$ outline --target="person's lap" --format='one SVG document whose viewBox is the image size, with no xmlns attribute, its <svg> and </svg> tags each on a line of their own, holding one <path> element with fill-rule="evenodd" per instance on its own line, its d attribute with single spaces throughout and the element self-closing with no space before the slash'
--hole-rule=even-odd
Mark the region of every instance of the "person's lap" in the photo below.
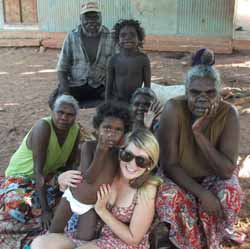
<svg viewBox="0 0 250 249">
<path fill-rule="evenodd" d="M 69 88 L 70 94 L 71 95 L 78 101 L 81 108 L 85 107 L 86 108 L 95 107 L 99 104 L 104 100 L 105 89 L 104 85 L 102 85 L 96 88 L 94 88 L 87 84 L 86 84 L 82 86 L 72 87 Z M 60 84 L 57 89 L 56 89 L 50 94 L 49 99 L 49 104 L 50 108 L 53 108 L 53 104 L 57 97 L 63 93 L 61 89 Z"/>
<path fill-rule="evenodd" d="M 89 242 L 88 242 L 81 240 L 75 238 L 76 235 L 75 232 L 70 233 L 70 232 L 65 231 L 65 233 L 48 233 L 44 235 L 39 236 L 35 239 L 33 241 L 31 244 L 31 249 L 41 249 L 39 248 L 54 249 L 82 249 L 84 248 L 89 249 L 95 249 L 99 248 L 96 244 L 94 240 Z"/>
<path fill-rule="evenodd" d="M 54 247 L 48 247 L 45 249 L 49 249 L 51 248 L 55 249 L 59 248 L 66 249 L 76 248 L 80 247 L 84 245 L 83 249 L 84 248 L 98 248 L 94 242 L 87 242 L 78 238 L 78 235 L 77 235 L 79 227 L 79 215 L 75 214 L 73 214 L 68 222 L 67 226 L 64 231 L 64 233 L 47 233 L 44 235 L 37 237 L 32 243 L 33 247 L 30 247 L 34 249 L 42 248 L 48 243 Z M 82 229 L 86 228 L 86 224 L 85 222 L 85 227 L 79 228 Z M 88 225 L 88 220 L 87 223 Z"/>
<path fill-rule="evenodd" d="M 1 224 L 0 231 L 2 240 L 7 240 L 11 237 L 20 239 L 22 244 L 26 246 L 37 236 L 44 233 L 42 229 L 40 218 L 41 212 L 40 204 L 37 192 L 35 188 L 35 181 L 30 179 L 29 177 L 6 177 L 1 178 L 1 195 L 0 199 L 2 203 L 3 207 L 1 214 Z M 56 204 L 58 199 L 60 198 L 61 194 L 57 185 L 52 183 L 54 182 L 53 177 L 47 184 L 47 201 L 52 209 Z"/>
<path fill-rule="evenodd" d="M 14 216 L 12 217 L 22 222 L 24 222 L 31 218 L 40 216 L 41 212 L 40 203 L 37 191 L 36 190 L 35 181 L 25 176 L 20 176 L 18 177 L 7 177 L 3 180 L 1 185 L 2 193 L 0 198 L 4 205 L 4 211 L 8 212 Z M 57 202 L 61 196 L 61 193 L 57 184 L 56 185 L 54 179 L 51 175 L 51 177 L 47 177 L 46 186 L 46 192 L 48 205 L 52 208 L 57 204 Z M 14 212 L 9 212 L 12 210 Z"/>
<path fill-rule="evenodd" d="M 31 244 L 31 249 L 45 248 L 48 249 L 72 249 L 76 248 L 77 245 L 69 238 L 63 234 L 49 233 L 44 235 L 43 235 L 36 238 Z"/>
<path fill-rule="evenodd" d="M 101 94 L 105 91 L 105 87 L 102 85 L 96 88 L 91 87 L 91 86 L 87 84 L 82 86 L 76 87 L 71 87 L 70 90 L 70 94 L 75 97 L 78 101 L 81 101 L 93 99 L 98 99 L 102 98 Z"/>
<path fill-rule="evenodd" d="M 89 242 L 80 246 L 81 247 L 77 247 L 74 249 L 99 249 L 99 247 L 95 244 L 94 240 L 93 242 Z"/>
<path fill-rule="evenodd" d="M 213 192 L 219 198 L 224 214 L 225 218 L 217 218 L 213 216 L 209 216 L 202 208 L 198 200 L 191 194 L 182 189 L 169 179 L 165 179 L 165 183 L 160 187 L 156 204 L 158 215 L 161 221 L 170 224 L 170 229 L 169 238 L 174 244 L 180 248 L 193 248 L 197 249 L 202 247 L 204 243 L 215 244 L 219 244 L 225 234 L 224 232 L 227 227 L 233 226 L 236 216 L 240 209 L 242 198 L 241 190 L 236 176 L 234 176 L 228 180 L 222 180 L 217 177 L 206 177 L 202 183 L 203 187 Z M 209 240 L 204 241 L 206 236 Z"/>
<path fill-rule="evenodd" d="M 104 99 L 104 97 L 105 87 L 102 85 L 96 88 L 94 88 L 86 84 L 86 85 L 79 87 L 74 87 L 70 88 L 70 93 L 79 103 L 80 108 L 88 108 L 95 107 L 101 103 Z"/>
</svg>

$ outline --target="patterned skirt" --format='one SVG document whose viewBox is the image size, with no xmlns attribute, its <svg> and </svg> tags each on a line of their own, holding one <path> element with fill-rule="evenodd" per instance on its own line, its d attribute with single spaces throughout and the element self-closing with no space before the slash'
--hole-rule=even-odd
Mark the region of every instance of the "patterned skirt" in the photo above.
<svg viewBox="0 0 250 249">
<path fill-rule="evenodd" d="M 178 248 L 183 249 L 203 249 L 201 248 L 217 249 L 221 248 L 220 245 L 223 240 L 227 235 L 227 231 L 233 231 L 233 226 L 235 223 L 237 215 L 240 209 L 243 197 L 237 176 L 233 175 L 229 180 L 223 180 L 216 176 L 209 177 L 205 177 L 201 184 L 206 189 L 212 192 L 219 199 L 223 213 L 223 217 L 217 217 L 212 215 L 208 215 L 203 209 L 198 199 L 193 195 L 182 189 L 169 179 L 165 177 L 165 183 L 159 188 L 156 204 L 156 208 L 160 221 L 170 224 L 169 240 Z"/>
<path fill-rule="evenodd" d="M 20 223 L 25 223 L 29 218 L 38 217 L 41 215 L 41 210 L 39 198 L 38 194 L 36 190 L 35 181 L 25 176 L 21 176 L 19 177 L 9 177 L 5 178 L 1 177 L 0 182 L 0 203 L 4 211 L 9 213 L 13 218 L 17 219 Z M 46 194 L 47 202 L 50 208 L 55 207 L 59 200 L 62 194 L 59 189 L 59 187 L 56 183 L 55 176 L 49 176 L 46 180 Z"/>
</svg>

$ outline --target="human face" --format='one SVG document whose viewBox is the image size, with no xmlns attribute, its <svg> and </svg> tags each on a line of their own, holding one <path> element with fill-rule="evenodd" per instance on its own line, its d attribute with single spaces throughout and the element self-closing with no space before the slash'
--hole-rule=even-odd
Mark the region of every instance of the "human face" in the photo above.
<svg viewBox="0 0 250 249">
<path fill-rule="evenodd" d="M 147 112 L 152 102 L 153 101 L 151 97 L 146 95 L 140 94 L 139 94 L 133 99 L 132 104 L 132 108 L 134 113 L 137 120 L 143 120 L 144 118 L 144 113 Z"/>
<path fill-rule="evenodd" d="M 132 180 L 142 175 L 148 169 L 140 167 L 136 164 L 136 162 L 135 158 L 129 162 L 125 162 L 121 160 L 120 161 L 120 167 L 122 176 L 128 180 Z M 134 156 L 138 156 L 143 157 L 147 160 L 150 160 L 149 157 L 145 151 L 135 146 L 135 144 L 131 142 L 125 149 L 126 151 L 131 152 Z"/>
<path fill-rule="evenodd" d="M 121 48 L 130 49 L 134 49 L 138 47 L 139 40 L 138 39 L 138 35 L 136 29 L 132 26 L 125 26 L 120 30 L 119 37 L 119 45 Z"/>
<path fill-rule="evenodd" d="M 151 166 L 152 162 L 152 160 L 148 158 L 141 156 L 137 156 L 132 153 L 132 152 L 125 149 L 120 149 L 119 154 L 119 159 L 124 162 L 132 162 L 130 161 L 135 160 L 137 166 L 141 168 L 147 168 Z"/>
<path fill-rule="evenodd" d="M 113 117 L 106 117 L 101 124 L 99 128 L 99 134 L 105 136 L 114 146 L 115 147 L 121 145 L 121 144 L 123 141 L 125 129 L 123 121 L 121 119 Z"/>
<path fill-rule="evenodd" d="M 53 111 L 52 116 L 53 122 L 56 128 L 60 130 L 67 130 L 72 126 L 75 121 L 76 117 L 76 113 L 74 109 L 71 105 L 67 104 L 61 104 L 56 111 Z"/>
<path fill-rule="evenodd" d="M 82 28 L 83 27 L 87 34 L 87 35 L 92 36 L 96 36 L 99 34 L 102 20 L 101 19 L 101 14 L 97 12 L 88 12 L 84 14 L 83 13 L 80 17 L 81 21 Z"/>
<path fill-rule="evenodd" d="M 219 101 L 219 92 L 217 88 L 216 87 L 215 82 L 213 79 L 205 77 L 200 77 L 192 80 L 192 81 L 187 89 L 186 93 L 187 97 L 189 110 L 191 111 L 194 116 L 199 117 L 203 116 L 206 112 L 207 110 L 209 111 L 213 104 L 220 102 Z"/>
</svg>

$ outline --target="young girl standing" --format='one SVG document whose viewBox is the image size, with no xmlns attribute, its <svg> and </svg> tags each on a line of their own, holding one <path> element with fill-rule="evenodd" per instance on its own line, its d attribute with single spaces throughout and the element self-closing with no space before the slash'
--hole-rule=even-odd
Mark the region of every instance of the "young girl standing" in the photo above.
<svg viewBox="0 0 250 249">
<path fill-rule="evenodd" d="M 142 87 L 143 83 L 145 87 L 150 87 L 151 75 L 150 61 L 147 55 L 140 51 L 140 47 L 142 47 L 145 36 L 144 30 L 138 21 L 132 19 L 130 20 L 121 20 L 115 24 L 114 28 L 114 36 L 115 42 L 119 45 L 120 49 L 120 53 L 113 56 L 110 61 L 108 67 L 108 71 L 106 88 L 105 93 L 106 100 L 111 99 L 116 99 L 124 101 L 129 102 L 131 97 L 133 93 L 137 88 Z"/>
</svg>

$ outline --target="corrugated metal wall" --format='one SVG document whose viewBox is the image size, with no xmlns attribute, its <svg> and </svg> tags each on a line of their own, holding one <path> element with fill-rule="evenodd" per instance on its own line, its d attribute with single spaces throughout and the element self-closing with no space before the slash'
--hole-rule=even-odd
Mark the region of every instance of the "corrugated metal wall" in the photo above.
<svg viewBox="0 0 250 249">
<path fill-rule="evenodd" d="M 178 0 L 159 0 L 155 1 L 145 0 L 130 0 L 133 12 L 133 16 L 137 19 L 139 19 L 143 25 L 145 29 L 147 34 L 158 35 L 172 35 L 176 34 L 177 26 L 177 20 Z"/>
<path fill-rule="evenodd" d="M 103 11 L 103 23 L 111 29 L 115 22 L 121 18 L 134 18 L 140 20 L 147 34 L 156 35 L 181 35 L 231 37 L 233 32 L 233 21 L 235 0 L 155 0 L 96 0 Z M 66 32 L 74 28 L 79 22 L 80 5 L 86 0 L 37 0 L 39 27 L 40 31 L 53 32 Z M 3 21 L 2 0 L 0 0 L 0 27 L 3 27 Z"/>
<path fill-rule="evenodd" d="M 0 0 L 0 28 L 3 27 L 4 23 L 4 15 L 3 4 L 3 0 Z"/>
<path fill-rule="evenodd" d="M 209 1 L 203 0 L 179 0 L 178 11 L 178 27 L 177 34 L 186 35 L 198 35 L 232 37 L 233 28 L 234 8 L 235 0 L 213 0 Z"/>
<path fill-rule="evenodd" d="M 130 0 L 98 0 L 99 5 L 103 12 L 103 22 L 108 28 L 109 26 L 110 30 L 117 21 L 118 20 L 122 18 L 124 19 L 128 19 L 133 18 L 132 10 L 132 6 L 131 5 Z"/>
<path fill-rule="evenodd" d="M 80 5 L 87 1 L 79 0 L 38 0 L 38 16 L 40 28 L 42 31 L 51 32 L 59 32 L 68 31 L 75 27 L 79 22 Z M 99 0 L 98 3 L 103 12 L 103 23 L 111 28 L 116 21 L 121 18 L 132 18 L 131 4 L 129 0 Z"/>
<path fill-rule="evenodd" d="M 80 0 L 37 0 L 38 12 L 38 19 L 39 27 L 41 31 L 52 32 L 59 32 L 68 31 L 72 29 L 78 22 L 79 18 L 79 12 Z"/>
</svg>

